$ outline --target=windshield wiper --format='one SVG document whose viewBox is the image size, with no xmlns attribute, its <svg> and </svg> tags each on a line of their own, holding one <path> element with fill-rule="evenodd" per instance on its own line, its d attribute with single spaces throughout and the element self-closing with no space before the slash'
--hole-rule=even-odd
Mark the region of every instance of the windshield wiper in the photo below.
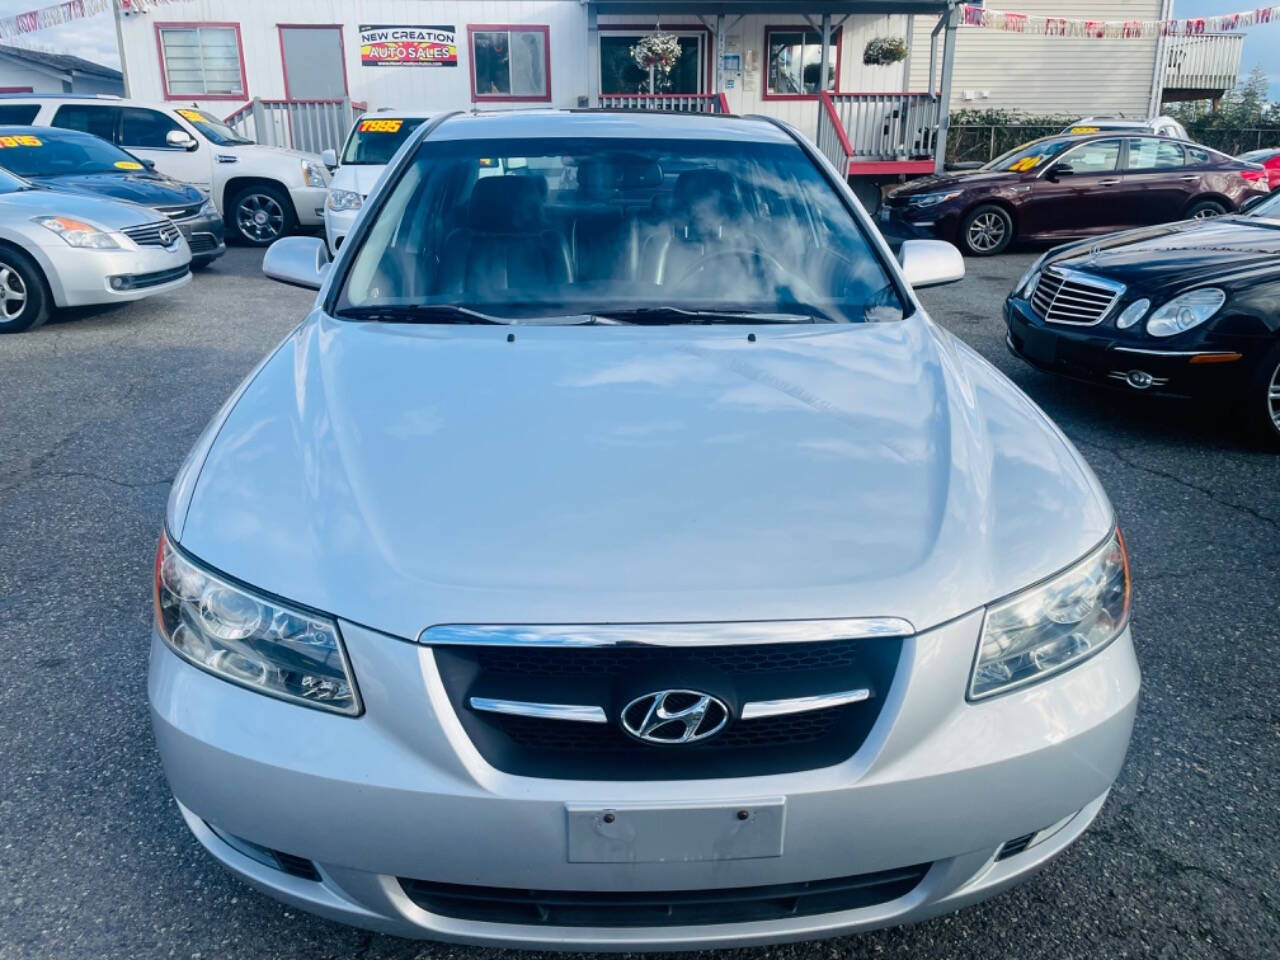
<svg viewBox="0 0 1280 960">
<path fill-rule="evenodd" d="M 669 305 L 656 305 L 605 312 L 599 312 L 593 315 L 599 320 L 623 323 L 650 324 L 692 323 L 775 324 L 824 322 L 835 322 L 831 317 L 820 313 L 796 313 L 690 309 Z"/>
<path fill-rule="evenodd" d="M 338 311 L 335 316 L 345 319 L 380 322 L 439 324 L 485 324 L 519 326 L 587 325 L 596 322 L 591 314 L 577 314 L 543 317 L 505 317 L 489 314 L 467 307 L 455 304 L 398 304 L 381 306 L 349 307 Z"/>
</svg>

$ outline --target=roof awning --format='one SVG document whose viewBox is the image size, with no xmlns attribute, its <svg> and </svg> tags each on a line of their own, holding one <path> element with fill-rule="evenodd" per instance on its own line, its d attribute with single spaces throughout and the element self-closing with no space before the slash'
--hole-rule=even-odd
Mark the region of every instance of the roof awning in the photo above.
<svg viewBox="0 0 1280 960">
<path fill-rule="evenodd" d="M 947 0 L 790 0 L 667 0 L 587 0 L 587 5 L 599 14 L 652 15 L 756 15 L 761 14 L 798 16 L 831 14 L 839 16 L 852 14 L 925 13 L 941 14 L 948 8 Z"/>
</svg>

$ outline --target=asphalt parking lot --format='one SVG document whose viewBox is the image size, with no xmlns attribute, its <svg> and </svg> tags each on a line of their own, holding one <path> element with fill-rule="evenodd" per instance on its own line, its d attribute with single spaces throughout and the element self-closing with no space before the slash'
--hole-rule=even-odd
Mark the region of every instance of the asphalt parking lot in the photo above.
<svg viewBox="0 0 1280 960">
<path fill-rule="evenodd" d="M 236 248 L 178 293 L 56 321 L 30 334 L 0 338 L 0 891 L 0 958 L 481 957 L 495 952 L 397 940 L 342 927 L 285 908 L 246 888 L 206 857 L 180 820 L 155 755 L 145 699 L 152 561 L 169 483 L 190 444 L 233 387 L 305 312 L 312 295 L 261 278 L 261 252 Z M 933 317 L 977 348 L 1041 404 L 1085 454 L 1110 494 L 1129 542 L 1135 587 L 1133 629 L 1144 674 L 1144 694 L 1128 762 L 1102 815 L 1085 837 L 1033 881 L 981 906 L 920 925 L 834 941 L 739 952 L 745 957 L 1044 958 L 1152 956 L 1255 958 L 1280 956 L 1280 458 L 1259 448 L 1228 421 L 1190 406 L 1105 393 L 1041 376 L 1007 354 L 998 307 L 1033 255 L 1021 253 L 969 263 L 965 282 L 924 292 Z"/>
</svg>

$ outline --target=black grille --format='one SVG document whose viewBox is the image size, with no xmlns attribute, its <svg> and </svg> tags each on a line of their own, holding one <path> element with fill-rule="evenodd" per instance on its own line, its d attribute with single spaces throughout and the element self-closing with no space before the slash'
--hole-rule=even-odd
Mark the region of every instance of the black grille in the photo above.
<svg viewBox="0 0 1280 960">
<path fill-rule="evenodd" d="M 1007 841 L 1002 845 L 995 859 L 998 860 L 1003 860 L 1021 853 L 1027 849 L 1036 833 L 1031 833 Z"/>
<path fill-rule="evenodd" d="M 831 913 L 887 903 L 911 893 L 928 871 L 928 864 L 893 870 L 817 881 L 724 889 L 644 892 L 547 891 L 450 884 L 399 878 L 406 895 L 419 907 L 437 915 L 473 921 L 558 927 L 649 927 L 754 922 Z"/>
<path fill-rule="evenodd" d="M 1111 287 L 1091 283 L 1086 280 L 1064 276 L 1045 269 L 1041 275 L 1031 296 L 1031 303 L 1036 312 L 1048 322 L 1081 325 L 1090 325 L 1099 322 L 1119 297 L 1121 291 Z"/>
<path fill-rule="evenodd" d="M 168 247 L 175 243 L 181 235 L 179 228 L 168 220 L 163 220 L 126 228 L 122 232 L 137 244 L 143 246 L 153 246 Z"/>
<path fill-rule="evenodd" d="M 188 240 L 190 248 L 193 254 L 212 251 L 218 249 L 218 241 L 214 235 L 210 233 L 199 232 L 201 233 L 193 233 Z"/>
<path fill-rule="evenodd" d="M 436 660 L 453 706 L 476 747 L 489 763 L 504 771 L 527 776 L 599 780 L 733 777 L 789 772 L 834 765 L 853 756 L 874 724 L 898 663 L 902 642 L 895 638 L 680 648 L 662 647 L 546 648 L 487 646 L 436 646 Z M 625 733 L 618 722 L 623 707 L 641 695 L 665 689 L 691 689 L 711 694 L 728 705 L 731 719 L 723 731 L 699 743 L 646 744 Z M 470 708 L 471 697 L 602 707 L 609 722 L 593 723 L 477 711 Z M 745 703 L 833 693 L 862 688 L 873 691 L 868 700 L 826 709 L 743 720 L 739 715 Z"/>
<path fill-rule="evenodd" d="M 130 275 L 113 278 L 113 289 L 123 291 L 141 289 L 165 284 L 181 278 L 188 274 L 189 266 L 183 266 L 150 273 Z"/>
</svg>

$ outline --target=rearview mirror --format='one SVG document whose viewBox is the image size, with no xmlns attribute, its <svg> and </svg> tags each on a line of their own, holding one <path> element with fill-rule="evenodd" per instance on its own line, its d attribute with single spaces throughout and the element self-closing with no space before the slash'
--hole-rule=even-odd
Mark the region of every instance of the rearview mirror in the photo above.
<svg viewBox="0 0 1280 960">
<path fill-rule="evenodd" d="M 327 148 L 322 151 L 321 156 L 323 164 L 331 170 L 338 166 L 338 160 L 336 152 L 333 148 Z"/>
<path fill-rule="evenodd" d="M 286 237 L 276 241 L 268 248 L 263 260 L 263 272 L 268 278 L 291 285 L 313 290 L 319 290 L 330 266 L 330 262 L 325 242 L 318 237 Z"/>
<path fill-rule="evenodd" d="M 1075 174 L 1074 168 L 1069 163 L 1059 163 L 1050 167 L 1047 176 L 1049 180 L 1056 180 L 1060 177 L 1065 176 L 1071 176 Z"/>
<path fill-rule="evenodd" d="M 1259 194 L 1248 199 L 1240 208 L 1240 213 L 1246 213 L 1253 209 L 1265 201 L 1269 200 L 1271 196 Z"/>
<path fill-rule="evenodd" d="M 166 142 L 167 146 L 192 151 L 198 147 L 198 143 L 192 135 L 182 130 L 169 130 L 166 135 Z"/>
<path fill-rule="evenodd" d="M 952 243 L 936 240 L 908 240 L 903 243 L 898 256 L 904 277 L 913 288 L 924 287 L 958 281 L 965 276 L 964 260 L 959 250 Z"/>
</svg>

